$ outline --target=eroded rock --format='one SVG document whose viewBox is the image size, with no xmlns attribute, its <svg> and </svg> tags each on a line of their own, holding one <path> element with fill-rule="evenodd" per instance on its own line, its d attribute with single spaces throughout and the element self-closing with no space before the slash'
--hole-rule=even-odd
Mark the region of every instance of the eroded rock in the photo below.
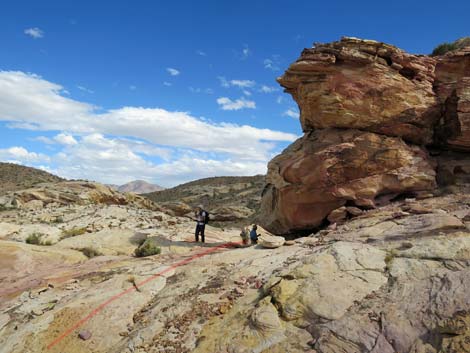
<svg viewBox="0 0 470 353">
<path fill-rule="evenodd" d="M 313 48 L 304 50 L 298 60 L 290 66 L 283 76 L 277 80 L 291 94 L 300 107 L 300 117 L 303 130 L 307 132 L 315 129 L 336 128 L 359 129 L 403 138 L 408 141 L 416 143 L 428 143 L 432 141 L 433 127 L 439 116 L 436 97 L 433 90 L 435 59 L 424 56 L 411 55 L 391 45 L 370 40 L 363 40 L 352 38 L 344 38 L 339 41 L 326 44 L 318 44 Z"/>
<path fill-rule="evenodd" d="M 416 146 L 411 146 L 396 138 L 355 130 L 326 129 L 310 132 L 287 148 L 283 153 L 272 160 L 268 168 L 267 185 L 264 191 L 260 218 L 264 227 L 276 234 L 280 234 L 312 229 L 320 225 L 330 212 L 344 205 L 348 202 L 360 207 L 374 208 L 376 197 L 386 194 L 396 195 L 435 188 L 435 173 L 433 165 L 426 152 Z"/>
</svg>

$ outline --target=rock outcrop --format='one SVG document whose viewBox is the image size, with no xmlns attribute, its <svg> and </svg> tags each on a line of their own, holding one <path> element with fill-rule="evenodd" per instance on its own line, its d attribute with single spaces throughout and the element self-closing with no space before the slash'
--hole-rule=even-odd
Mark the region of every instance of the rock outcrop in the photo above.
<svg viewBox="0 0 470 353">
<path fill-rule="evenodd" d="M 439 116 L 436 104 L 437 99 L 433 90 L 435 59 L 425 56 L 410 55 L 394 46 L 374 41 L 351 38 L 344 38 L 340 41 L 327 44 L 320 44 L 311 49 L 305 49 L 298 60 L 289 67 L 285 74 L 278 79 L 280 83 L 299 105 L 302 128 L 306 132 L 316 129 L 335 128 L 355 128 L 403 138 L 408 141 L 416 143 L 428 143 L 432 141 L 433 127 Z"/>
<path fill-rule="evenodd" d="M 120 193 L 107 186 L 97 183 L 85 181 L 64 181 L 56 183 L 46 183 L 40 184 L 33 188 L 8 193 L 0 198 L 0 205 L 6 208 L 37 209 L 41 209 L 48 206 L 55 206 L 75 204 L 78 205 L 99 204 L 114 205 L 137 205 L 144 208 L 153 209 L 162 209 L 147 198 L 131 193 Z"/>
<path fill-rule="evenodd" d="M 393 46 L 375 41 L 344 37 L 341 41 L 318 45 L 302 52 L 301 57 L 277 80 L 299 105 L 301 124 L 305 135 L 270 162 L 261 206 L 260 223 L 268 230 L 276 234 L 286 234 L 312 230 L 324 223 L 332 211 L 344 206 L 354 206 L 364 210 L 385 204 L 396 197 L 430 196 L 436 188 L 436 170 L 439 183 L 452 184 L 456 179 L 468 174 L 468 158 L 459 156 L 457 151 L 449 159 L 443 150 L 448 148 L 462 152 L 470 151 L 470 47 L 438 57 L 409 54 Z M 332 215 L 329 222 L 338 218 Z M 432 153 L 428 152 L 427 147 L 432 147 Z"/>
<path fill-rule="evenodd" d="M 357 130 L 324 129 L 308 133 L 270 162 L 267 180 L 268 184 L 264 191 L 262 209 L 263 221 L 269 231 L 279 234 L 318 227 L 331 211 L 347 204 L 373 208 L 385 194 L 392 198 L 405 192 L 428 190 L 435 188 L 435 174 L 434 167 L 423 148 L 406 144 L 400 139 Z"/>
<path fill-rule="evenodd" d="M 454 52 L 450 52 L 438 59 L 435 71 L 436 75 L 435 88 L 439 102 L 442 108 L 443 116 L 437 129 L 438 136 L 441 143 L 451 148 L 469 152 L 470 150 L 470 46 Z"/>
</svg>

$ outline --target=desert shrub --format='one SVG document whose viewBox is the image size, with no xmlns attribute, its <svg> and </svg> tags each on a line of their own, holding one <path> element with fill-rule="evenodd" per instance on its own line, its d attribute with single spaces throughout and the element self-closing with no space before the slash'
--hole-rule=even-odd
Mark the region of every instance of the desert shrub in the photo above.
<svg viewBox="0 0 470 353">
<path fill-rule="evenodd" d="M 384 259 L 385 265 L 386 263 L 386 268 L 389 270 L 394 260 L 397 256 L 398 254 L 396 250 L 394 249 L 390 249 L 392 250 L 388 250 Z"/>
<path fill-rule="evenodd" d="M 40 245 L 41 241 L 41 238 L 42 234 L 38 233 L 33 233 L 29 235 L 28 236 L 26 239 L 26 243 L 36 245 Z"/>
<path fill-rule="evenodd" d="M 457 49 L 457 47 L 452 43 L 443 43 L 434 48 L 434 49 L 431 55 L 431 56 L 435 56 L 442 55 L 450 51 Z"/>
<path fill-rule="evenodd" d="M 89 258 L 92 258 L 98 256 L 102 256 L 103 254 L 99 251 L 96 249 L 92 247 L 86 247 L 77 249 L 79 251 Z"/>
<path fill-rule="evenodd" d="M 2 204 L 0 204 L 0 212 L 5 211 L 7 211 L 15 209 L 15 207 L 9 207 Z"/>
<path fill-rule="evenodd" d="M 57 223 L 55 224 L 64 223 L 64 221 L 63 217 L 59 216 L 57 217 L 54 219 L 53 219 L 51 223 Z"/>
<path fill-rule="evenodd" d="M 445 53 L 461 48 L 468 46 L 470 46 L 470 37 L 464 37 L 462 38 L 457 40 L 451 43 L 447 43 L 447 42 L 440 44 L 435 48 L 434 49 L 431 55 L 432 56 L 444 55 Z"/>
<path fill-rule="evenodd" d="M 87 231 L 86 227 L 81 227 L 83 228 L 74 228 L 66 230 L 63 230 L 62 235 L 63 238 L 67 238 L 76 236 L 81 235 L 86 233 Z"/>
<path fill-rule="evenodd" d="M 149 239 L 147 239 L 144 243 L 135 250 L 135 256 L 140 257 L 144 257 L 149 256 L 156 255 L 161 253 L 161 248 L 159 247 L 155 244 Z"/>
<path fill-rule="evenodd" d="M 52 245 L 52 242 L 51 241 L 47 241 L 43 242 L 42 239 L 44 235 L 43 233 L 35 232 L 27 236 L 25 241 L 27 244 L 40 245 L 44 245 L 48 246 Z"/>
</svg>

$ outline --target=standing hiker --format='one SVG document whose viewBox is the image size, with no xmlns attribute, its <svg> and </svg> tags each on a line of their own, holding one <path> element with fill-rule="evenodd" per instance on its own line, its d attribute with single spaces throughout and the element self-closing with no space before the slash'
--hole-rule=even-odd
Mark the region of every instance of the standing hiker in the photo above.
<svg viewBox="0 0 470 353">
<path fill-rule="evenodd" d="M 202 243 L 205 243 L 205 226 L 208 222 L 209 215 L 207 211 L 204 210 L 202 205 L 200 205 L 196 208 L 195 213 L 196 226 L 195 235 L 195 241 L 199 243 L 199 233 L 201 236 Z"/>
</svg>

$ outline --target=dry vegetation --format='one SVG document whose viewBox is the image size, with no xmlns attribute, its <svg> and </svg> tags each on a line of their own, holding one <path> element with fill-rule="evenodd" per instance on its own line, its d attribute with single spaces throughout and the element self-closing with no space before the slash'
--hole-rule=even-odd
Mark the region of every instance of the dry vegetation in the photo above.
<svg viewBox="0 0 470 353">
<path fill-rule="evenodd" d="M 49 182 L 57 182 L 65 180 L 44 171 L 33 168 L 10 163 L 6 163 L 0 162 L 0 194 L 10 191 L 13 191 L 25 189 L 32 187 L 40 183 Z"/>
<path fill-rule="evenodd" d="M 251 209 L 258 209 L 260 201 L 260 197 L 264 186 L 264 176 L 260 175 L 247 177 L 215 177 L 202 179 L 183 184 L 173 188 L 147 194 L 143 195 L 158 203 L 175 202 L 182 201 L 193 207 L 202 204 L 210 210 L 219 207 L 236 204 L 245 206 Z"/>
</svg>

